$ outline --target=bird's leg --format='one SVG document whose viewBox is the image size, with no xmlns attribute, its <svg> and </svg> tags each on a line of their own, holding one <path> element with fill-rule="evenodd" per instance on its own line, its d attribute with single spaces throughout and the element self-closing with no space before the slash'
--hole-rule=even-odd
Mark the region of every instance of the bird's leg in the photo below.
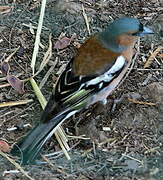
<svg viewBox="0 0 163 180">
<path fill-rule="evenodd" d="M 113 101 L 111 110 L 112 114 L 115 110 L 118 104 L 120 104 L 124 99 L 125 97 L 126 99 L 126 95 L 122 95 L 121 97 L 117 99 L 113 99 Z"/>
<path fill-rule="evenodd" d="M 101 101 L 97 103 L 94 111 L 96 115 L 97 116 L 101 114 L 105 115 L 104 116 L 104 119 L 108 119 L 108 115 L 109 116 L 111 111 L 110 107 L 113 105 L 111 105 L 112 103 L 112 99 L 106 99 L 103 101 Z"/>
<path fill-rule="evenodd" d="M 109 118 L 107 117 L 116 110 L 117 105 L 121 103 L 123 101 L 125 101 L 123 100 L 127 97 L 129 97 L 125 94 L 120 97 L 121 98 L 115 99 L 114 97 L 110 96 L 108 97 L 110 98 L 106 99 L 105 100 L 98 103 L 97 104 L 95 108 L 95 111 L 94 111 L 96 115 L 100 115 L 102 113 L 104 114 L 104 118 L 107 119 Z"/>
<path fill-rule="evenodd" d="M 131 93 L 124 94 L 118 99 L 113 99 L 113 102 L 111 110 L 112 114 L 115 110 L 117 105 L 121 103 L 123 102 L 121 101 L 125 102 L 127 102 L 125 101 L 129 98 L 134 99 L 136 100 L 141 98 L 141 95 L 139 93 L 135 93 L 129 92 Z"/>
</svg>

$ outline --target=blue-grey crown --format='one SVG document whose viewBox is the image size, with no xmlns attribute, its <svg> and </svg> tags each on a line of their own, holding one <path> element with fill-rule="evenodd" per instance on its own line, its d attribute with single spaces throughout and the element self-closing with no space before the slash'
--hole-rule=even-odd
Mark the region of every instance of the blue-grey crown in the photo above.
<svg viewBox="0 0 163 180">
<path fill-rule="evenodd" d="M 121 52 L 127 48 L 126 46 L 120 46 L 119 43 L 118 45 L 116 40 L 117 36 L 118 36 L 124 33 L 131 32 L 138 32 L 142 29 L 143 31 L 143 25 L 139 22 L 140 21 L 134 18 L 130 18 L 126 17 L 125 18 L 121 18 L 116 20 L 107 27 L 106 30 L 105 30 L 99 34 L 99 40 L 101 41 L 105 48 L 109 49 L 115 52 Z"/>
<path fill-rule="evenodd" d="M 109 36 L 107 35 L 115 36 L 132 31 L 135 32 L 139 31 L 141 27 L 143 31 L 143 26 L 139 21 L 138 19 L 125 17 L 126 18 L 121 18 L 116 20 L 108 26 L 104 32 L 101 34 L 104 36 Z"/>
</svg>

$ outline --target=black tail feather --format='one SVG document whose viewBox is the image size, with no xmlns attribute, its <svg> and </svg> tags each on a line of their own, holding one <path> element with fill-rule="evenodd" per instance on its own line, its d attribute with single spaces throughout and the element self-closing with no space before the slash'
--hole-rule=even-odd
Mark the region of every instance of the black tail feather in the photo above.
<svg viewBox="0 0 163 180">
<path fill-rule="evenodd" d="M 72 114 L 74 113 L 67 111 L 55 117 L 49 121 L 45 123 L 41 123 L 37 125 L 34 129 L 32 129 L 30 133 L 17 144 L 13 146 L 13 150 L 12 148 L 11 153 L 12 155 L 16 155 L 20 154 L 22 164 L 33 164 L 38 156 L 39 156 L 41 150 L 43 146 L 46 142 L 53 134 L 56 129 L 63 121 L 69 117 L 69 113 Z"/>
</svg>

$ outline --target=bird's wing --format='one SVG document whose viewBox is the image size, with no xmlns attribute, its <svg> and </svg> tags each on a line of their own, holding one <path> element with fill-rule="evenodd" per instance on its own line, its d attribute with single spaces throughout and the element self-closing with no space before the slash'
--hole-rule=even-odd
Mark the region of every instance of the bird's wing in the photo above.
<svg viewBox="0 0 163 180">
<path fill-rule="evenodd" d="M 75 76 L 72 68 L 73 62 L 71 61 L 67 66 L 63 73 L 61 75 L 57 83 L 54 91 L 43 113 L 42 120 L 32 131 L 15 146 L 13 148 L 11 152 L 14 155 L 18 155 L 21 149 L 22 160 L 23 164 L 29 164 L 33 163 L 39 154 L 41 149 L 46 142 L 53 134 L 59 125 L 61 124 L 68 118 L 80 110 L 90 105 L 92 101 L 97 102 L 93 99 L 96 99 L 96 95 L 99 93 L 102 97 L 104 93 L 100 94 L 104 89 L 112 90 L 116 87 L 115 85 L 119 83 L 124 74 L 127 67 L 125 59 L 123 56 L 119 56 L 115 61 L 111 68 L 110 68 L 104 73 L 98 76 Z M 114 84 L 113 86 L 113 81 L 118 81 Z"/>
<path fill-rule="evenodd" d="M 104 73 L 100 75 L 88 76 L 76 76 L 73 72 L 73 61 L 70 61 L 61 75 L 58 81 L 50 99 L 43 113 L 42 120 L 44 122 L 48 121 L 60 112 L 66 110 L 66 109 L 79 110 L 82 108 L 87 106 L 88 99 L 91 95 L 92 96 L 100 91 L 109 85 L 120 73 L 124 68 L 126 64 L 126 60 L 123 56 L 119 56 L 114 62 L 114 64 Z"/>
</svg>

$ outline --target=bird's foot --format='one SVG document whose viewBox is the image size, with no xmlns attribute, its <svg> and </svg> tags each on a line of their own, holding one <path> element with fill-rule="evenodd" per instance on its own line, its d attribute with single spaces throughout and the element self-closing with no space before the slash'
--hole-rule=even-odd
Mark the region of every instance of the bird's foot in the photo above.
<svg viewBox="0 0 163 180">
<path fill-rule="evenodd" d="M 113 99 L 112 104 L 111 113 L 113 113 L 116 109 L 117 105 L 121 103 L 124 99 L 125 97 L 126 99 L 126 95 L 122 95 L 119 99 Z"/>
</svg>

